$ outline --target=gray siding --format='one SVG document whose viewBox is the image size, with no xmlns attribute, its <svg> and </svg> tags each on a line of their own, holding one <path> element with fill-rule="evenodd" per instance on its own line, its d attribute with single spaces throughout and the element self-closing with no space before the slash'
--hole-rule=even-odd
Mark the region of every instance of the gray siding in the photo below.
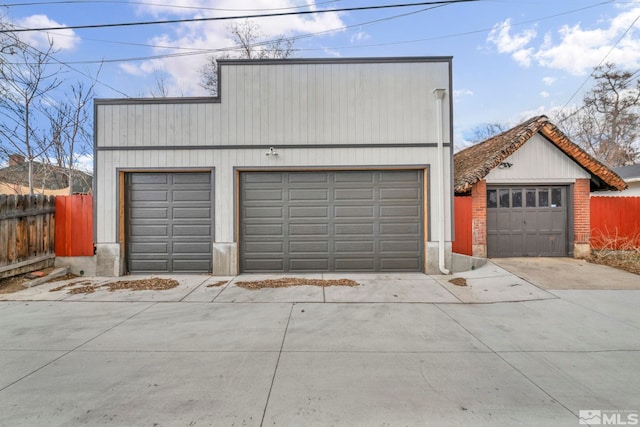
<svg viewBox="0 0 640 427">
<path fill-rule="evenodd" d="M 437 141 L 436 128 L 430 118 L 435 117 L 435 105 L 432 92 L 434 88 L 449 88 L 449 63 L 420 63 L 403 63 L 351 64 L 307 64 L 223 65 L 221 69 L 221 103 L 129 104 L 98 104 L 96 113 L 99 124 L 97 139 L 98 147 L 204 146 L 217 145 L 357 144 L 404 143 L 433 143 Z M 444 129 L 449 129 L 449 114 L 446 108 Z M 450 136 L 447 132 L 444 142 L 449 142 Z"/>
<path fill-rule="evenodd" d="M 513 164 L 512 168 L 505 169 L 495 168 L 487 175 L 486 180 L 488 184 L 526 183 L 532 182 L 539 183 L 570 183 L 579 178 L 590 178 L 590 174 L 586 171 L 540 134 L 536 134 L 519 149 L 504 161 Z"/>
</svg>

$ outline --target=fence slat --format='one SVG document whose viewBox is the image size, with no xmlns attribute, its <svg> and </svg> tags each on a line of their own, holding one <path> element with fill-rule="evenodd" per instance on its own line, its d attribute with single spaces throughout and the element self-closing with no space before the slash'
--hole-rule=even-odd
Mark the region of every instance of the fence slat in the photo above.
<svg viewBox="0 0 640 427">
<path fill-rule="evenodd" d="M 75 195 L 71 196 L 56 196 L 55 247 L 55 252 L 57 256 L 93 256 L 94 252 L 93 231 L 93 201 L 91 195 Z"/>
<path fill-rule="evenodd" d="M 53 219 L 55 215 L 53 198 L 40 195 L 1 195 L 0 200 L 0 277 L 9 277 L 13 275 L 52 265 L 54 254 L 49 234 L 45 228 Z"/>
<path fill-rule="evenodd" d="M 640 247 L 640 197 L 608 197 L 596 196 L 590 198 L 591 232 L 591 244 L 594 249 L 629 249 L 632 247 Z"/>
<path fill-rule="evenodd" d="M 472 197 L 466 196 L 454 196 L 454 209 L 455 215 L 454 219 L 455 235 L 455 239 L 452 244 L 452 251 L 456 253 L 472 256 Z"/>
</svg>

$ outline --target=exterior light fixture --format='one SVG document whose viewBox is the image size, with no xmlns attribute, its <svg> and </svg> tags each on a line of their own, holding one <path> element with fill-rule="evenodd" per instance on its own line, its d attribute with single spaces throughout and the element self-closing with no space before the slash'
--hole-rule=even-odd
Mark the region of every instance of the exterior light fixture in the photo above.
<svg viewBox="0 0 640 427">
<path fill-rule="evenodd" d="M 268 157 L 272 157 L 270 156 L 276 157 L 279 155 L 274 147 L 270 147 L 266 153 L 264 154 Z"/>
<path fill-rule="evenodd" d="M 513 165 L 512 163 L 506 162 L 502 162 L 497 166 L 501 169 L 507 169 L 512 167 Z"/>
</svg>

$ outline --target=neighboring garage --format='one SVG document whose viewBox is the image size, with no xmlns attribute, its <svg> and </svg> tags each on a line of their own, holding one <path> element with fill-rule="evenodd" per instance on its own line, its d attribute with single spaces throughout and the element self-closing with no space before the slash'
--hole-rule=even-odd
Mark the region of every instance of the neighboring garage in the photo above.
<svg viewBox="0 0 640 427">
<path fill-rule="evenodd" d="M 489 257 L 552 256 L 567 256 L 567 231 L 568 225 L 567 218 L 567 202 L 566 197 L 567 187 L 563 186 L 513 187 L 488 186 L 486 214 L 487 218 L 487 252 Z"/>
<path fill-rule="evenodd" d="M 424 218 L 423 213 L 423 170 L 363 170 L 359 171 L 252 172 L 241 172 L 240 201 L 240 268 L 242 272 L 413 271 L 421 271 L 423 267 Z"/>
<path fill-rule="evenodd" d="M 241 273 L 366 272 L 398 271 L 445 273 L 451 266 L 452 209 L 453 195 L 451 188 L 453 147 L 451 57 L 347 58 L 219 61 L 218 97 L 95 99 L 95 213 L 96 271 L 100 277 L 142 273 L 207 273 L 229 277 Z"/>
<path fill-rule="evenodd" d="M 127 268 L 130 273 L 206 273 L 211 271 L 211 248 L 213 240 L 212 172 L 141 172 L 125 174 L 126 221 Z"/>
<path fill-rule="evenodd" d="M 627 186 L 615 173 L 573 143 L 544 116 L 538 116 L 498 135 L 456 153 L 454 157 L 454 189 L 457 197 L 471 197 L 471 212 L 467 213 L 471 223 L 468 247 L 462 249 L 465 254 L 484 257 L 557 256 L 587 256 L 590 252 L 590 191 L 621 190 Z M 457 212 L 455 218 L 465 218 L 465 212 Z M 465 236 L 455 236 L 463 241 Z"/>
</svg>

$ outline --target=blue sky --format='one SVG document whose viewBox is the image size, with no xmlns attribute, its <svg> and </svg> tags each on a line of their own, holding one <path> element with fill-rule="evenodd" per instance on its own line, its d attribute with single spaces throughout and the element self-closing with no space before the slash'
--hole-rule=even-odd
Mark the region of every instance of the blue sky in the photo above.
<svg viewBox="0 0 640 427">
<path fill-rule="evenodd" d="M 426 56 L 453 56 L 454 120 L 456 145 L 464 145 L 477 125 L 496 122 L 511 125 L 537 114 L 551 114 L 568 104 L 580 103 L 583 93 L 593 82 L 587 78 L 595 65 L 608 60 L 634 72 L 640 68 L 640 1 L 566 0 L 489 0 L 434 7 L 419 7 L 256 19 L 265 35 L 305 36 L 296 41 L 296 57 Z M 56 58 L 87 74 L 94 74 L 103 60 L 97 91 L 98 97 L 149 96 L 158 75 L 162 75 L 172 96 L 205 94 L 198 84 L 199 71 L 206 57 L 203 50 L 232 47 L 225 21 L 212 22 L 53 31 L 49 33 L 20 33 L 23 40 L 42 48 L 47 37 L 52 37 L 58 50 Z M 25 1 L 7 0 L 12 5 L 3 9 L 6 18 L 21 27 L 66 26 L 201 17 L 227 16 L 295 10 L 342 8 L 400 3 L 388 0 L 179 0 L 163 3 L 181 7 L 164 7 L 159 0 L 62 2 L 51 1 L 27 6 Z M 191 53 L 177 58 L 149 58 L 172 53 Z M 64 78 L 83 78 L 70 70 Z"/>
</svg>

